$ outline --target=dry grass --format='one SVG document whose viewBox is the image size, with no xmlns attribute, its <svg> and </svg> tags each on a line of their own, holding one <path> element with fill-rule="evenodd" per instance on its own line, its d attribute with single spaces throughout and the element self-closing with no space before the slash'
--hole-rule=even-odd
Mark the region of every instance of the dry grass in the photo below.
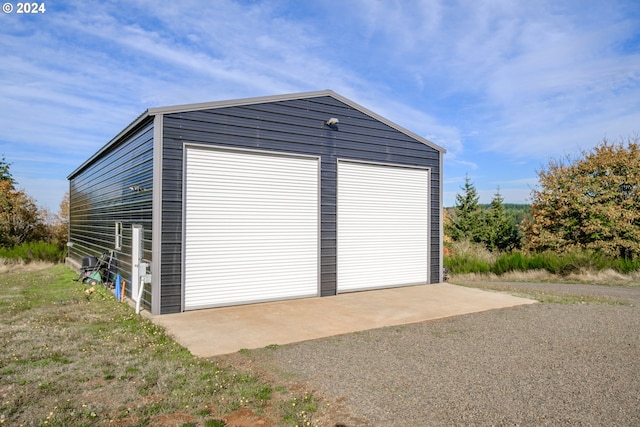
<svg viewBox="0 0 640 427">
<path fill-rule="evenodd" d="M 622 274 L 611 269 L 597 271 L 599 272 L 585 271 L 569 275 L 567 279 L 575 282 L 584 283 L 588 283 L 602 285 L 629 286 L 640 286 L 640 271 L 636 271 L 629 274 Z"/>
<path fill-rule="evenodd" d="M 471 258 L 491 264 L 495 263 L 498 257 L 498 254 L 490 251 L 480 244 L 474 243 L 467 240 L 463 240 L 459 241 L 455 241 L 447 243 L 450 255 L 450 256 L 457 255 L 464 255 Z"/>
<path fill-rule="evenodd" d="M 300 399 L 313 399 L 301 390 L 293 392 L 279 384 L 266 382 L 256 373 L 220 364 L 214 359 L 197 359 L 167 336 L 162 328 L 135 314 L 129 305 L 116 302 L 111 293 L 101 286 L 92 289 L 74 280 L 78 276 L 64 265 L 32 271 L 22 270 L 0 274 L 0 425 L 76 426 L 103 425 L 115 426 L 214 425 L 294 425 L 309 416 L 307 406 L 305 414 L 284 410 Z"/>
<path fill-rule="evenodd" d="M 0 274 L 15 272 L 26 272 L 37 271 L 45 269 L 50 267 L 54 265 L 53 263 L 40 261 L 34 261 L 26 263 L 22 260 L 6 259 L 0 258 Z"/>
<path fill-rule="evenodd" d="M 609 269 L 596 272 L 587 270 L 576 273 L 572 273 L 566 276 L 559 276 L 544 270 L 514 271 L 499 275 L 491 273 L 483 274 L 472 273 L 451 276 L 450 281 L 472 282 L 477 281 L 508 282 L 531 282 L 576 283 L 601 285 L 622 286 L 640 287 L 640 271 L 625 275 L 619 273 L 613 270 Z"/>
</svg>

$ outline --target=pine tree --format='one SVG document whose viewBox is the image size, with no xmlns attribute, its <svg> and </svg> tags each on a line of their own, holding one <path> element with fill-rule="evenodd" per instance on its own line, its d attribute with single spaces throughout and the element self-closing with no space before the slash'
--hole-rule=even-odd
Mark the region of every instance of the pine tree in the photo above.
<svg viewBox="0 0 640 427">
<path fill-rule="evenodd" d="M 508 214 L 503 203 L 503 198 L 498 187 L 490 204 L 485 214 L 485 244 L 490 251 L 502 251 L 516 247 L 518 242 L 518 232 L 513 220 Z"/>
<path fill-rule="evenodd" d="M 481 242 L 483 239 L 482 210 L 479 204 L 479 197 L 475 188 L 469 177 L 465 175 L 465 183 L 462 188 L 463 194 L 458 193 L 456 196 L 456 203 L 454 209 L 455 215 L 446 225 L 446 231 L 451 238 L 456 241 L 467 239 L 474 242 Z"/>
</svg>

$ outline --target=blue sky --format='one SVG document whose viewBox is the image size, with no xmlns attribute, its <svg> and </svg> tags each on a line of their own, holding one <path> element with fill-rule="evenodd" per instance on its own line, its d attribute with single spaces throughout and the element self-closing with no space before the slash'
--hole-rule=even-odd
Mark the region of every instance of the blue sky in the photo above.
<svg viewBox="0 0 640 427">
<path fill-rule="evenodd" d="M 55 212 L 68 185 L 65 177 L 147 108 L 171 105 L 330 89 L 446 148 L 444 175 L 445 206 L 452 206 L 467 174 L 475 185 L 483 202 L 489 202 L 498 187 L 506 202 L 526 203 L 537 182 L 537 171 L 551 159 L 574 155 L 599 143 L 605 137 L 612 141 L 640 135 L 640 2 L 607 0 L 379 1 L 372 0 L 244 1 L 219 0 L 45 1 L 46 13 L 29 15 L 13 13 L 0 13 L 0 151 L 12 165 L 13 178 L 41 205 Z"/>
</svg>

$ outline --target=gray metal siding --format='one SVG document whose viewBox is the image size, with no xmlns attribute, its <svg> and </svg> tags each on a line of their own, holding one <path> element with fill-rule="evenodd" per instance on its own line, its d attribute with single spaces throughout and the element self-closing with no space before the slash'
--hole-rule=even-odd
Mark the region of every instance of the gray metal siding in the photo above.
<svg viewBox="0 0 640 427">
<path fill-rule="evenodd" d="M 182 146 L 167 141 L 166 135 L 163 135 L 163 175 L 162 198 L 162 254 L 161 277 L 162 288 L 161 305 L 161 314 L 181 312 L 182 296 L 182 232 L 183 228 L 182 215 L 182 173 L 183 155 Z"/>
<path fill-rule="evenodd" d="M 69 257 L 80 263 L 84 256 L 99 256 L 114 249 L 115 223 L 120 221 L 123 225 L 123 236 L 122 249 L 114 252 L 116 272 L 130 283 L 131 263 L 132 224 L 141 224 L 144 228 L 144 260 L 152 261 L 152 193 L 153 171 L 153 122 L 144 124 L 139 128 L 96 158 L 70 177 L 70 241 L 74 244 L 69 250 Z M 151 300 L 149 290 L 145 289 L 144 306 L 149 307 Z M 128 189 L 134 185 L 141 186 L 146 191 L 136 192 Z"/>
<path fill-rule="evenodd" d="M 431 282 L 438 282 L 440 271 L 440 178 L 440 152 L 381 122 L 331 97 L 327 96 L 307 99 L 300 99 L 169 114 L 164 116 L 163 146 L 162 271 L 162 295 L 161 314 L 181 311 L 182 215 L 182 156 L 184 143 L 209 144 L 219 146 L 237 147 L 321 156 L 321 296 L 334 295 L 336 291 L 336 204 L 337 158 L 427 167 L 431 168 Z M 340 120 L 337 131 L 323 124 L 331 116 Z"/>
</svg>

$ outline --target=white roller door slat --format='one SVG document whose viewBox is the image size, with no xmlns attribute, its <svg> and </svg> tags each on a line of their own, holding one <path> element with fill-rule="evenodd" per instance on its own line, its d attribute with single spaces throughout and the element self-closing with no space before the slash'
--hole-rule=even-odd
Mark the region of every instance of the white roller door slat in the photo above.
<svg viewBox="0 0 640 427">
<path fill-rule="evenodd" d="M 427 170 L 420 169 L 341 161 L 338 163 L 337 278 L 338 292 L 426 283 L 428 271 L 428 197 L 429 175 Z"/>
<path fill-rule="evenodd" d="M 186 151 L 185 286 L 185 309 L 189 309 L 297 297 L 318 295 L 318 160 L 314 158 L 274 155 L 260 153 L 187 147 Z"/>
</svg>

